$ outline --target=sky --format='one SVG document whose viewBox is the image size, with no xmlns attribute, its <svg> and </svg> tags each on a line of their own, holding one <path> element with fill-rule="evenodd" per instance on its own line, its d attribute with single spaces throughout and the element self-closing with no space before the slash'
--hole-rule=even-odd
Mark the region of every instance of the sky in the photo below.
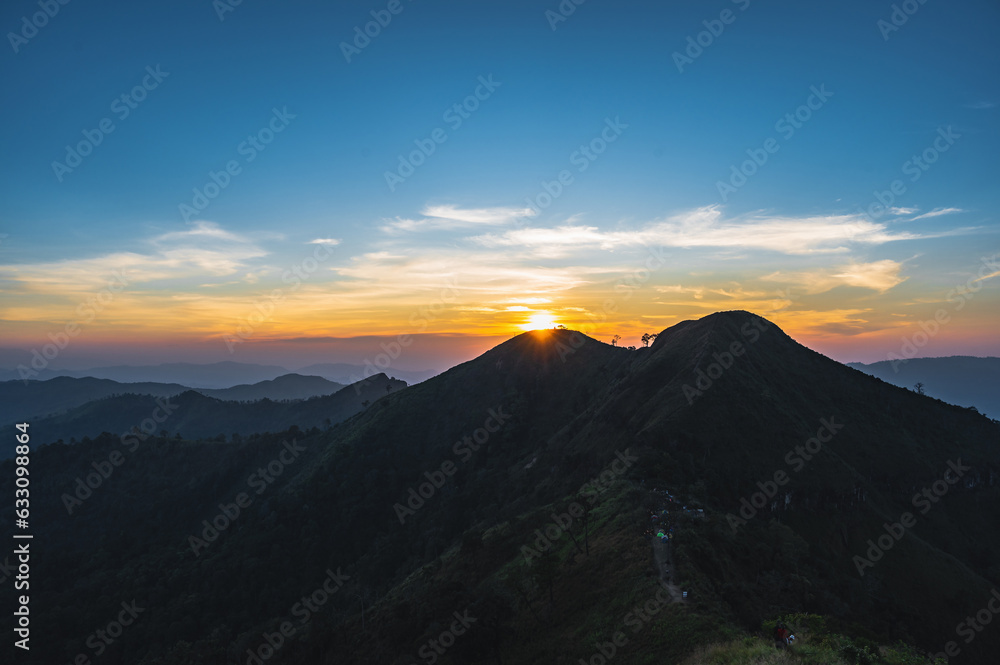
<svg viewBox="0 0 1000 665">
<path fill-rule="evenodd" d="M 0 111 L 0 364 L 75 368 L 104 364 L 231 360 L 301 366 L 315 362 L 358 362 L 385 352 L 402 369 L 445 369 L 528 329 L 562 324 L 604 341 L 638 345 L 640 335 L 721 310 L 746 309 L 767 317 L 800 342 L 838 360 L 871 362 L 899 356 L 1000 355 L 1000 236 L 997 232 L 1000 87 L 1000 7 L 991 2 L 630 1 L 348 1 L 182 0 L 166 3 L 11 0 L 0 7 L 0 66 L 6 97 Z"/>
</svg>

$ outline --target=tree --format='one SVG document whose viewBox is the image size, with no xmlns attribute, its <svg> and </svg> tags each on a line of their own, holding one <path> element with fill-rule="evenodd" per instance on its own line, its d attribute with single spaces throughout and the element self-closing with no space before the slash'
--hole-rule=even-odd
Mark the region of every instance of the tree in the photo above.
<svg viewBox="0 0 1000 665">
<path fill-rule="evenodd" d="M 924 384 L 921 382 L 917 382 L 914 387 L 917 393 L 922 395 L 925 394 L 924 391 Z"/>
<path fill-rule="evenodd" d="M 648 347 L 651 341 L 657 337 L 657 334 L 653 333 L 644 333 L 641 338 L 644 347 Z"/>
<path fill-rule="evenodd" d="M 612 346 L 617 346 L 618 341 L 621 339 L 621 336 L 616 334 L 617 335 L 614 335 L 611 342 Z"/>
</svg>

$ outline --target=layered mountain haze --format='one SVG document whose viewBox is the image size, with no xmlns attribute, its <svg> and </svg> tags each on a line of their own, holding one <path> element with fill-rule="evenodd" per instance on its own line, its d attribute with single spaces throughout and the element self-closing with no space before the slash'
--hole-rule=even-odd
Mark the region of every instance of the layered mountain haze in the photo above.
<svg viewBox="0 0 1000 665">
<path fill-rule="evenodd" d="M 953 356 L 938 358 L 913 358 L 905 360 L 882 361 L 868 364 L 860 363 L 849 363 L 848 365 L 895 385 L 916 390 L 918 383 L 920 391 L 949 403 L 975 408 L 993 419 L 1000 419 L 1000 358 L 986 357 Z"/>
<path fill-rule="evenodd" d="M 346 385 L 379 373 L 384 373 L 412 384 L 417 383 L 438 373 L 432 370 L 414 371 L 378 366 L 369 361 L 365 364 L 335 363 L 322 363 L 309 365 L 292 372 L 281 366 L 226 361 L 206 364 L 186 363 L 166 363 L 158 365 L 124 365 L 94 368 L 85 370 L 47 369 L 36 370 L 14 369 L 0 370 L 0 381 L 48 380 L 55 377 L 98 378 L 129 384 L 142 383 L 173 383 L 200 390 L 222 390 L 240 385 L 256 385 L 292 374 L 321 377 L 330 381 Z"/>
<path fill-rule="evenodd" d="M 94 400 L 115 395 L 137 395 L 170 396 L 192 390 L 190 386 L 149 382 L 123 383 L 107 379 L 57 377 L 42 381 L 33 380 L 0 382 L 0 424 L 18 418 L 22 420 L 57 414 Z M 276 400 L 298 400 L 335 393 L 345 386 L 319 377 L 289 374 L 274 379 L 248 385 L 238 385 L 222 389 L 199 389 L 195 392 L 221 400 L 235 401 Z"/>
<path fill-rule="evenodd" d="M 45 467 L 37 500 L 38 537 L 48 544 L 36 563 L 39 577 L 54 581 L 38 592 L 38 630 L 52 637 L 37 654 L 47 662 L 70 661 L 93 630 L 124 599 L 138 598 L 148 613 L 114 645 L 113 660 L 147 665 L 185 662 L 404 663 L 434 658 L 443 664 L 589 662 L 612 643 L 620 663 L 703 662 L 695 653 L 740 649 L 779 615 L 800 615 L 805 649 L 831 649 L 831 661 L 901 641 L 936 654 L 952 639 L 962 645 L 956 663 L 987 663 L 1000 646 L 997 633 L 983 630 L 967 643 L 956 636 L 956 624 L 988 602 L 991 588 L 1000 583 L 1000 425 L 981 415 L 883 382 L 801 346 L 773 324 L 749 312 L 730 311 L 678 324 L 661 332 L 649 348 L 621 349 L 566 329 L 527 332 L 418 385 L 392 390 L 327 431 L 316 419 L 333 415 L 335 395 L 303 402 L 310 410 L 266 414 L 252 426 L 272 433 L 226 441 L 193 440 L 181 406 L 169 431 L 182 431 L 184 439 L 151 435 L 106 476 L 95 476 L 122 442 L 104 435 L 75 446 L 45 446 L 33 453 L 33 463 Z M 223 432 L 254 416 L 212 403 Z M 884 646 L 885 663 L 927 663 L 906 648 Z M 195 411 L 210 398 L 187 392 L 176 401 Z M 324 587 L 324 604 L 305 612 L 302 599 Z M 442 652 L 433 648 L 450 625 L 462 627 Z M 651 515 L 671 532 L 650 542 Z M 10 462 L 5 462 L 0 491 L 12 492 Z M 298 418 L 293 430 L 263 425 Z M 96 419 L 117 425 L 115 407 Z"/>
<path fill-rule="evenodd" d="M 288 391 L 291 383 L 299 392 L 306 387 L 321 389 L 321 396 L 275 400 L 255 396 L 275 390 L 275 382 L 263 382 L 271 385 L 240 386 L 220 391 L 196 391 L 182 388 L 180 393 L 152 383 L 159 391 L 124 393 L 120 389 L 106 397 L 90 401 L 57 414 L 32 420 L 32 435 L 38 443 L 69 442 L 107 432 L 127 438 L 146 437 L 155 434 L 177 438 L 185 437 L 220 440 L 265 432 L 286 430 L 294 425 L 306 428 L 326 428 L 356 413 L 390 392 L 406 387 L 406 383 L 378 374 L 346 388 L 314 376 L 304 385 L 293 377 L 290 381 L 277 381 L 277 390 Z M 149 388 L 151 384 L 114 384 L 115 387 L 137 385 Z M 206 392 L 215 393 L 218 397 L 209 396 Z"/>
</svg>

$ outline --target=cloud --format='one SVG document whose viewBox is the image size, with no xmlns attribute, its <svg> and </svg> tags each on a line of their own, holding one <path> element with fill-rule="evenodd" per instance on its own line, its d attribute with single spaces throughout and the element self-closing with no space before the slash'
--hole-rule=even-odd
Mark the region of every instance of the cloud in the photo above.
<svg viewBox="0 0 1000 665">
<path fill-rule="evenodd" d="M 951 207 L 947 208 L 937 208 L 926 213 L 924 213 L 915 217 L 909 221 L 914 221 L 922 219 L 957 213 L 966 212 L 965 210 L 958 208 Z"/>
<path fill-rule="evenodd" d="M 797 272 L 776 272 L 761 277 L 762 280 L 790 283 L 810 294 L 824 293 L 840 286 L 850 286 L 864 288 L 883 293 L 908 279 L 899 275 L 903 263 L 890 260 L 883 260 L 869 263 L 859 263 L 855 262 L 835 267 Z"/>
<path fill-rule="evenodd" d="M 708 206 L 693 210 L 631 230 L 603 231 L 593 226 L 564 225 L 552 228 L 525 228 L 508 230 L 499 234 L 485 234 L 472 239 L 479 244 L 489 247 L 522 247 L 542 256 L 563 256 L 574 250 L 594 249 L 607 250 L 643 246 L 691 248 L 752 249 L 771 251 L 792 255 L 844 253 L 853 245 L 878 245 L 894 241 L 927 238 L 936 236 L 888 231 L 886 225 L 869 221 L 859 215 L 836 215 L 801 217 L 789 217 L 759 214 L 742 218 L 725 219 L 719 206 Z"/>
<path fill-rule="evenodd" d="M 391 297 L 425 291 L 438 291 L 451 280 L 474 300 L 480 300 L 485 296 L 492 299 L 513 293 L 522 294 L 517 303 L 524 303 L 530 298 L 545 298 L 555 291 L 563 291 L 589 283 L 588 274 L 611 272 L 606 266 L 598 268 L 579 266 L 552 267 L 526 264 L 515 257 L 496 252 L 471 253 L 464 249 L 438 248 L 408 248 L 399 252 L 379 251 L 352 257 L 350 265 L 334 268 L 335 272 L 357 282 L 358 293 L 364 293 L 366 298 Z"/>
<path fill-rule="evenodd" d="M 341 244 L 342 240 L 341 239 L 327 238 L 318 238 L 310 241 L 306 244 L 312 244 L 333 246 Z"/>
<path fill-rule="evenodd" d="M 976 282 L 983 281 L 995 277 L 1000 276 L 1000 270 L 976 279 L 971 281 Z"/>
<path fill-rule="evenodd" d="M 966 108 L 977 110 L 984 110 L 993 108 L 997 106 L 996 102 L 982 101 L 977 102 L 966 105 Z"/>
<path fill-rule="evenodd" d="M 21 292 L 62 296 L 91 292 L 104 286 L 116 271 L 127 276 L 130 283 L 143 283 L 171 279 L 221 277 L 246 272 L 248 261 L 268 255 L 249 237 L 226 230 L 211 222 L 199 221 L 191 224 L 189 229 L 165 233 L 147 240 L 148 252 L 116 252 L 100 256 L 39 263 L 0 266 L 0 279 L 16 282 Z"/>
<path fill-rule="evenodd" d="M 422 219 L 405 218 L 397 217 L 386 222 L 380 229 L 390 234 L 431 230 L 468 228 L 479 226 L 502 226 L 520 218 L 533 217 L 537 213 L 529 208 L 500 207 L 486 208 L 460 208 L 454 205 L 428 205 L 422 210 Z"/>
</svg>

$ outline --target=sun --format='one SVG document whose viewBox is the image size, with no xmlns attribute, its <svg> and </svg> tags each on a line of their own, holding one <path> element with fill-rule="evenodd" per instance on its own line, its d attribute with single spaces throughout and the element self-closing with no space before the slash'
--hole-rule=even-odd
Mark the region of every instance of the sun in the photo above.
<svg viewBox="0 0 1000 665">
<path fill-rule="evenodd" d="M 557 325 L 555 317 L 549 312 L 545 311 L 533 312 L 526 322 L 520 326 L 524 330 L 528 331 L 554 328 Z"/>
</svg>

